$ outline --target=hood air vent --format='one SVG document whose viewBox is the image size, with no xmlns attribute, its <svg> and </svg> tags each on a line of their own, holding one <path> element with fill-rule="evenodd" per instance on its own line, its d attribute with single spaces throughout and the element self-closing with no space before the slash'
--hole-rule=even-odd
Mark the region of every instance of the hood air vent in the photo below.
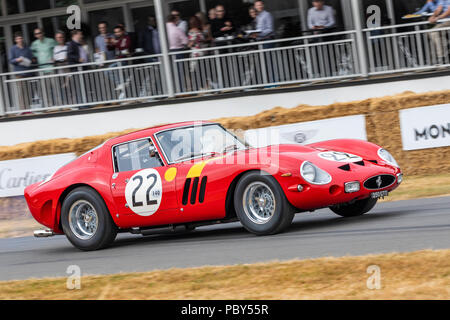
<svg viewBox="0 0 450 320">
<path fill-rule="evenodd" d="M 338 168 L 345 171 L 351 171 L 351 168 L 349 164 L 345 165 L 342 165 L 344 166 L 338 167 Z"/>
</svg>

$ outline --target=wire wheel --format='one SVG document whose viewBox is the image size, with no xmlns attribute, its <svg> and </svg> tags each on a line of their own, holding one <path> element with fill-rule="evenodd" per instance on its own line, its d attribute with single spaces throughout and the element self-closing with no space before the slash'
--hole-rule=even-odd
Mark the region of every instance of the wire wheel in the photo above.
<svg viewBox="0 0 450 320">
<path fill-rule="evenodd" d="M 244 192 L 243 199 L 243 206 L 245 213 L 249 219 L 253 222 L 257 224 L 265 224 L 271 220 L 275 213 L 276 207 L 276 202 L 274 194 L 269 186 L 261 181 L 257 181 L 252 183 L 247 186 Z"/>
<path fill-rule="evenodd" d="M 98 215 L 96 210 L 93 205 L 89 201 L 84 200 L 77 201 L 70 207 L 68 221 L 69 219 L 69 225 L 71 230 L 76 237 L 82 240 L 88 240 L 92 238 L 95 234 L 98 228 Z"/>
</svg>

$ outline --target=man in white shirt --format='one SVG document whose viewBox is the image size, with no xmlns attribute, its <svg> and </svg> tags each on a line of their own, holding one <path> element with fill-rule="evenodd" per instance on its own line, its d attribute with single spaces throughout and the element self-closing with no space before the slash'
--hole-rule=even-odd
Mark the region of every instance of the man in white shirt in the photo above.
<svg viewBox="0 0 450 320">
<path fill-rule="evenodd" d="M 168 21 L 166 25 L 167 31 L 167 36 L 169 44 L 169 49 L 172 51 L 179 51 L 184 49 L 188 43 L 188 39 L 186 35 L 176 24 L 176 18 L 173 14 L 168 17 Z"/>
<path fill-rule="evenodd" d="M 334 9 L 330 6 L 324 4 L 324 0 L 313 0 L 313 7 L 309 9 L 308 14 L 308 29 L 313 30 L 319 31 L 328 29 L 332 28 L 336 26 L 335 14 Z"/>
<path fill-rule="evenodd" d="M 189 30 L 188 31 L 189 27 L 187 21 L 181 19 L 181 15 L 179 11 L 176 10 L 172 10 L 171 15 L 175 17 L 176 18 L 175 25 L 179 28 L 186 34 L 187 34 Z"/>
<path fill-rule="evenodd" d="M 57 43 L 58 44 L 54 47 L 53 54 L 53 59 L 57 66 L 65 63 L 67 62 L 67 48 L 65 36 L 64 32 L 60 31 L 58 31 L 55 35 L 55 39 Z"/>
</svg>

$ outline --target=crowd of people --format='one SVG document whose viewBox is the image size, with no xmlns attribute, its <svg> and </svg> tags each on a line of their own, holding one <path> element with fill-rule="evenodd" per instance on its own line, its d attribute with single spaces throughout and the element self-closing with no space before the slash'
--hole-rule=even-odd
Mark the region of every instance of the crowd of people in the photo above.
<svg viewBox="0 0 450 320">
<path fill-rule="evenodd" d="M 75 30 L 71 32 L 69 42 L 64 31 L 57 31 L 54 38 L 46 37 L 44 30 L 36 28 L 33 34 L 35 39 L 29 47 L 25 44 L 23 35 L 20 31 L 14 34 L 15 45 L 10 49 L 9 60 L 13 67 L 13 71 L 26 71 L 35 68 L 48 68 L 54 65 L 59 66 L 67 64 L 75 64 L 93 61 L 99 62 L 129 57 L 137 55 L 153 55 L 161 53 L 160 37 L 155 17 L 148 17 L 146 29 L 133 32 L 127 32 L 124 24 L 117 24 L 111 30 L 107 22 L 103 21 L 98 24 L 98 35 L 94 38 L 93 45 L 94 52 L 91 52 L 81 30 Z M 185 21 L 178 10 L 173 10 L 167 19 L 167 32 L 170 51 L 174 52 L 192 49 L 191 56 L 196 57 L 202 54 L 201 48 L 232 44 L 235 39 L 240 43 L 244 42 L 273 40 L 277 37 L 273 15 L 266 10 L 264 1 L 256 0 L 249 9 L 249 23 L 244 25 L 237 23 L 229 16 L 224 5 L 219 5 L 209 10 L 207 14 L 199 12 Z M 325 4 L 325 0 L 313 0 L 307 15 L 307 24 L 310 34 L 319 34 L 336 30 L 337 24 L 334 8 Z M 434 23 L 438 20 L 450 16 L 448 8 L 450 0 L 427 0 L 424 5 L 416 14 L 430 13 L 430 22 Z M 274 44 L 268 43 L 263 48 L 271 48 Z M 448 26 L 444 24 L 439 27 Z"/>
<path fill-rule="evenodd" d="M 29 47 L 25 44 L 23 35 L 20 31 L 14 34 L 15 45 L 10 50 L 9 60 L 13 67 L 13 71 L 26 71 L 37 67 L 43 69 L 55 66 L 69 65 L 94 61 L 99 62 L 123 58 L 138 55 L 153 55 L 161 53 L 160 37 L 155 17 L 148 17 L 146 29 L 131 33 L 127 32 L 123 24 L 118 24 L 111 29 L 108 23 L 103 21 L 98 24 L 98 34 L 93 40 L 93 46 L 94 52 L 91 52 L 81 30 L 71 31 L 69 42 L 66 38 L 66 33 L 62 31 L 56 31 L 54 39 L 46 36 L 44 30 L 37 28 L 33 32 L 35 39 Z M 174 52 L 192 49 L 192 56 L 197 57 L 203 53 L 198 50 L 206 47 L 219 46 L 231 44 L 233 39 L 239 39 L 241 43 L 245 41 L 262 41 L 275 39 L 276 33 L 273 15 L 265 9 L 264 1 L 258 0 L 249 8 L 249 24 L 241 25 L 232 20 L 223 5 L 219 5 L 209 10 L 207 15 L 201 11 L 185 21 L 178 10 L 173 10 L 167 19 L 167 32 L 170 51 Z M 334 9 L 324 4 L 324 0 L 313 0 L 313 6 L 308 13 L 308 27 L 316 33 L 324 30 L 333 28 L 335 24 Z M 274 46 L 272 44 L 266 44 L 265 48 Z"/>
<path fill-rule="evenodd" d="M 133 57 L 158 55 L 162 52 L 160 34 L 155 17 L 149 16 L 145 29 L 134 32 L 128 32 L 123 24 L 117 24 L 112 27 L 105 21 L 98 23 L 98 33 L 92 42 L 93 46 L 89 46 L 82 30 L 72 30 L 69 35 L 62 31 L 56 31 L 54 38 L 47 37 L 41 28 L 36 28 L 33 34 L 35 39 L 30 46 L 26 45 L 23 34 L 19 31 L 13 35 L 15 44 L 9 51 L 9 61 L 13 67 L 13 71 L 24 72 L 17 75 L 18 79 L 34 75 L 36 69 L 43 73 L 52 73 L 51 66 L 70 66 L 93 61 L 97 62 L 96 67 L 117 67 L 118 63 L 112 60 Z M 263 0 L 255 0 L 248 12 L 248 23 L 244 24 L 235 21 L 228 13 L 224 5 L 218 5 L 205 13 L 199 12 L 185 20 L 179 10 L 172 10 L 166 21 L 166 29 L 169 49 L 172 55 L 178 59 L 202 57 L 212 51 L 204 49 L 209 47 L 216 48 L 231 44 L 262 41 L 262 47 L 266 49 L 275 47 L 275 40 L 277 36 L 273 14 L 267 10 Z M 312 5 L 307 14 L 307 25 L 309 34 L 317 35 L 338 30 L 335 10 L 323 0 L 313 0 Z M 431 12 L 430 22 L 435 24 L 438 20 L 450 17 L 450 0 L 428 0 L 418 13 Z M 440 33 L 430 35 L 436 44 L 438 55 L 443 57 L 442 40 Z M 67 70 L 76 70 L 76 66 L 59 69 L 58 74 Z M 116 74 L 112 74 L 114 84 L 119 85 Z M 450 26 L 450 22 L 437 26 L 441 28 Z M 154 62 L 156 58 L 146 58 L 146 62 Z M 271 66 L 269 72 L 275 72 Z M 224 52 L 222 48 L 217 52 Z M 121 62 L 125 65 L 129 62 Z"/>
</svg>

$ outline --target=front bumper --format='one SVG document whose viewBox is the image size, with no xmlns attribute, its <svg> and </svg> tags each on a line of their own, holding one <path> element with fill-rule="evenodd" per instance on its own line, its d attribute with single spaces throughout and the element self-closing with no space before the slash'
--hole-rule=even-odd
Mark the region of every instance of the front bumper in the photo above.
<svg viewBox="0 0 450 320">
<path fill-rule="evenodd" d="M 368 198 L 374 193 L 383 191 L 392 192 L 400 185 L 403 180 L 403 175 L 400 170 L 394 170 L 390 172 L 381 172 L 361 177 L 356 174 L 347 174 L 334 177 L 331 183 L 326 185 L 312 185 L 305 182 L 299 178 L 296 184 L 292 184 L 287 187 L 286 195 L 289 202 L 295 207 L 303 211 L 310 211 L 318 209 L 351 202 Z M 378 175 L 391 175 L 395 177 L 395 181 L 391 185 L 376 189 L 365 189 L 364 182 L 368 179 L 372 178 Z M 360 186 L 359 190 L 351 193 L 346 192 L 345 184 L 359 182 Z"/>
</svg>

